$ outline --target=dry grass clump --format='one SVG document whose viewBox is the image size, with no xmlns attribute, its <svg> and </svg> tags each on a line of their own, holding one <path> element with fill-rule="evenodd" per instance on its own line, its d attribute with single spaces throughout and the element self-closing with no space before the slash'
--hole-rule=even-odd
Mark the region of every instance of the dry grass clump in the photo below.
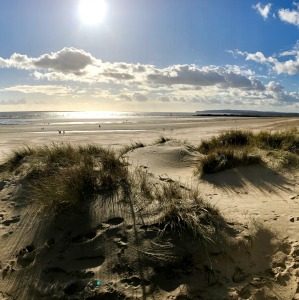
<svg viewBox="0 0 299 300">
<path fill-rule="evenodd" d="M 259 148 L 263 149 L 276 150 L 282 150 L 290 152 L 299 154 L 299 133 L 297 129 L 293 129 L 289 130 L 281 131 L 270 133 L 272 132 L 263 131 L 255 135 L 254 138 L 255 145 Z"/>
<path fill-rule="evenodd" d="M 246 148 L 246 150 L 255 147 L 260 149 L 273 150 L 282 150 L 297 153 L 299 152 L 299 133 L 297 129 L 292 129 L 288 130 L 274 132 L 266 131 L 262 131 L 256 134 L 254 134 L 248 131 L 234 130 L 223 133 L 216 137 L 203 141 L 197 149 L 200 152 L 204 154 L 208 154 L 219 149 L 228 148 Z"/>
<path fill-rule="evenodd" d="M 218 149 L 226 148 L 239 147 L 246 147 L 251 145 L 252 144 L 253 134 L 248 131 L 233 130 L 223 133 L 216 137 L 212 137 L 210 140 L 206 140 L 202 142 L 198 148 L 198 151 L 204 154 L 207 154 L 214 151 Z"/>
<path fill-rule="evenodd" d="M 169 183 L 163 183 L 155 190 L 155 198 L 159 203 L 160 210 L 159 226 L 162 231 L 162 235 L 166 234 L 182 238 L 192 237 L 203 242 L 209 243 L 214 242 L 219 239 L 218 231 L 223 228 L 224 221 L 217 210 L 203 201 L 199 194 L 198 190 L 190 189 L 184 189 L 176 182 Z"/>
<path fill-rule="evenodd" d="M 120 156 L 122 156 L 130 152 L 135 150 L 136 149 L 141 148 L 146 146 L 143 143 L 139 142 L 134 142 L 136 143 L 132 143 L 129 145 L 124 146 L 121 150 L 120 148 Z"/>
<path fill-rule="evenodd" d="M 28 146 L 26 146 L 24 147 L 13 151 L 8 160 L 3 166 L 3 167 L 9 169 L 7 170 L 12 170 L 20 165 L 25 158 L 30 156 L 34 154 L 35 152 L 36 151 L 32 148 Z"/>
<path fill-rule="evenodd" d="M 68 168 L 64 168 L 52 174 L 40 174 L 38 179 L 29 184 L 29 191 L 30 197 L 33 201 L 49 210 L 56 212 L 66 208 L 73 207 L 80 203 L 94 198 L 100 186 L 97 174 L 94 170 L 94 166 L 92 162 L 87 163 L 87 162 Z"/>
<path fill-rule="evenodd" d="M 217 151 L 208 154 L 201 160 L 200 164 L 197 169 L 198 172 L 203 175 L 210 174 L 229 169 L 241 166 L 246 166 L 256 164 L 262 164 L 263 162 L 260 156 L 250 154 L 246 151 L 241 151 L 229 149 L 225 149 Z"/>
<path fill-rule="evenodd" d="M 281 169 L 294 169 L 294 170 L 298 169 L 299 165 L 299 156 L 298 154 L 286 151 L 277 150 L 273 150 L 268 152 L 266 157 L 271 165 L 275 168 Z"/>
<path fill-rule="evenodd" d="M 154 143 L 154 145 L 159 144 L 163 144 L 171 140 L 172 139 L 164 136 L 160 136 Z"/>
<path fill-rule="evenodd" d="M 298 165 L 299 143 L 299 134 L 297 129 L 292 129 L 288 130 L 274 132 L 262 131 L 256 134 L 246 131 L 235 130 L 220 134 L 219 136 L 203 141 L 196 150 L 206 155 L 201 161 L 199 166 L 197 167 L 197 171 L 203 175 L 217 172 L 240 166 L 244 166 L 252 164 L 263 164 L 260 154 L 269 154 L 265 151 L 275 151 L 272 156 L 274 159 L 281 161 L 280 167 L 289 167 L 293 164 Z"/>
<path fill-rule="evenodd" d="M 31 200 L 54 211 L 67 207 L 74 206 L 79 203 L 95 198 L 100 193 L 114 193 L 121 186 L 126 184 L 128 174 L 127 163 L 112 150 L 92 145 L 82 146 L 76 147 L 69 144 L 53 144 L 49 146 L 38 147 L 33 149 L 27 148 L 16 151 L 6 164 L 11 169 L 13 165 L 15 169 L 22 169 L 26 175 L 23 179 L 28 194 Z"/>
<path fill-rule="evenodd" d="M 156 179 L 154 176 L 138 167 L 129 176 L 130 193 L 129 197 L 131 202 L 135 208 L 136 212 L 136 217 L 143 223 L 150 227 L 159 228 L 159 234 L 163 241 L 168 238 L 178 240 L 189 239 L 206 243 L 216 242 L 220 236 L 219 232 L 225 229 L 225 222 L 217 210 L 204 201 L 201 197 L 197 189 L 182 187 L 179 182 L 162 182 Z"/>
</svg>

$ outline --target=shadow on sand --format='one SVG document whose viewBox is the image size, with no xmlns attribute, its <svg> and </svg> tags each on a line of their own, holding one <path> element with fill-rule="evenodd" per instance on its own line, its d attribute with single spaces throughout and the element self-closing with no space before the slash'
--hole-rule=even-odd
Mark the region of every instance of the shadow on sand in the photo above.
<svg viewBox="0 0 299 300">
<path fill-rule="evenodd" d="M 241 167 L 232 169 L 217 173 L 217 174 L 206 175 L 202 178 L 206 181 L 213 184 L 219 188 L 226 190 L 236 191 L 244 187 L 249 184 L 253 186 L 261 191 L 270 192 L 277 190 L 277 189 L 285 191 L 288 191 L 291 183 L 288 179 L 266 166 L 262 166 L 254 165 L 256 166 Z"/>
</svg>

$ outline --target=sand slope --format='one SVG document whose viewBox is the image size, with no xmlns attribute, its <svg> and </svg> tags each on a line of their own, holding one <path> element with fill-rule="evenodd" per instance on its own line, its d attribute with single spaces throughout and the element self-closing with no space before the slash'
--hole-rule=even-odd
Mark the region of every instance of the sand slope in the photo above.
<svg viewBox="0 0 299 300">
<path fill-rule="evenodd" d="M 181 179 L 184 189 L 190 182 L 193 186 L 197 184 L 201 194 L 213 204 L 217 206 L 228 221 L 224 229 L 230 242 L 222 248 L 209 246 L 206 252 L 202 252 L 202 248 L 187 237 L 176 238 L 170 237 L 170 244 L 160 241 L 160 230 L 154 219 L 142 213 L 143 207 L 124 207 L 113 197 L 108 202 L 94 201 L 84 208 L 74 212 L 67 212 L 57 217 L 46 215 L 37 209 L 35 205 L 28 203 L 23 196 L 22 174 L 7 176 L 2 175 L 0 198 L 0 222 L 1 264 L 0 299 L 181 299 L 293 299 L 298 291 L 299 253 L 298 233 L 299 215 L 299 190 L 297 173 L 277 173 L 267 168 L 255 166 L 230 170 L 198 180 L 193 171 L 199 157 L 184 144 L 172 141 L 163 144 L 155 145 L 137 149 L 127 155 L 132 164 L 132 168 L 140 164 L 147 174 L 153 173 L 156 181 L 165 183 Z M 175 263 L 165 262 L 161 257 L 174 244 L 182 259 Z"/>
</svg>

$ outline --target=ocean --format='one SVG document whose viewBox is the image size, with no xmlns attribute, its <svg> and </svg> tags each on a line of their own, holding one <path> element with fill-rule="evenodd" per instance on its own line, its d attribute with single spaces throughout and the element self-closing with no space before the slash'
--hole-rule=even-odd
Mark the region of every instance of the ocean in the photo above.
<svg viewBox="0 0 299 300">
<path fill-rule="evenodd" d="M 24 112 L 0 112 L 0 125 L 21 125 L 38 124 L 42 125 L 47 124 L 82 124 L 105 123 L 122 123 L 133 119 L 137 122 L 139 120 L 161 118 L 189 118 L 195 115 L 194 113 L 166 112 L 118 112 L 96 111 L 75 111 L 77 112 L 69 111 L 50 111 L 45 112 L 35 111 L 28 111 Z"/>
</svg>

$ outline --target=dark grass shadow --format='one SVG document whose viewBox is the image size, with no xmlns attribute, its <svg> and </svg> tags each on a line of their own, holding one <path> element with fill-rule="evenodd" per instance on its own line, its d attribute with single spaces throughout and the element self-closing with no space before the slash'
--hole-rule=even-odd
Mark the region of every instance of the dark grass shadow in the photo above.
<svg viewBox="0 0 299 300">
<path fill-rule="evenodd" d="M 255 166 L 241 167 L 223 171 L 215 174 L 207 175 L 203 176 L 202 179 L 208 182 L 213 184 L 217 187 L 226 190 L 230 190 L 235 191 L 239 189 L 244 187 L 249 184 L 261 191 L 267 192 L 271 192 L 277 190 L 288 191 L 291 184 L 291 182 L 285 177 L 266 166 L 262 166 L 254 165 Z"/>
</svg>

